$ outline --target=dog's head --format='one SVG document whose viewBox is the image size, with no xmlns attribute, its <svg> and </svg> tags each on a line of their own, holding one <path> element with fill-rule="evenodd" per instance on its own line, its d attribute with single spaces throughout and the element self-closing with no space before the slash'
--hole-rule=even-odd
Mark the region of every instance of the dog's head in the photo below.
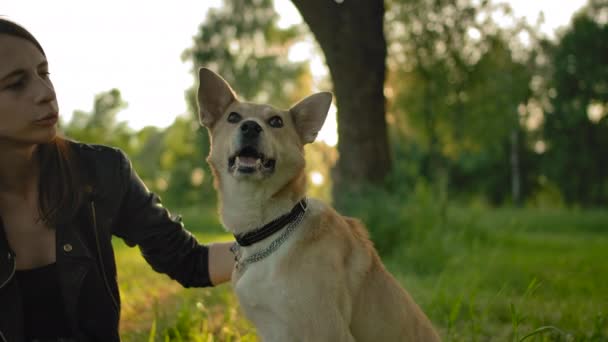
<svg viewBox="0 0 608 342">
<path fill-rule="evenodd" d="M 211 140 L 211 150 L 208 161 L 214 172 L 217 184 L 221 187 L 222 179 L 227 178 L 239 183 L 244 182 L 258 184 L 269 190 L 274 189 L 278 190 L 303 172 L 304 168 L 303 146 L 314 141 L 325 120 L 333 96 L 327 92 L 319 93 L 309 96 L 287 110 L 280 110 L 268 105 L 240 102 L 231 87 L 223 78 L 206 68 L 200 68 L 199 73 L 198 106 L 200 123 L 208 129 Z"/>
</svg>

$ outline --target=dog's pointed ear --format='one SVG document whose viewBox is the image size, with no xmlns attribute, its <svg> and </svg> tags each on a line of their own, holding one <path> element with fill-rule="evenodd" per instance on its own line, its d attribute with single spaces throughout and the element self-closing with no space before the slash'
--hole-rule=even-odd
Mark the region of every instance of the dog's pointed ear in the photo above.
<svg viewBox="0 0 608 342">
<path fill-rule="evenodd" d="M 199 119 L 201 124 L 206 127 L 212 128 L 216 122 L 224 113 L 230 104 L 237 100 L 235 93 L 227 82 L 219 75 L 207 68 L 199 68 L 199 75 L 198 101 L 199 113 Z"/>
<path fill-rule="evenodd" d="M 311 143 L 314 141 L 318 133 L 322 127 L 327 116 L 332 99 L 332 94 L 329 92 L 322 92 L 308 96 L 289 109 L 295 124 L 296 129 L 301 139 L 304 144 Z"/>
</svg>

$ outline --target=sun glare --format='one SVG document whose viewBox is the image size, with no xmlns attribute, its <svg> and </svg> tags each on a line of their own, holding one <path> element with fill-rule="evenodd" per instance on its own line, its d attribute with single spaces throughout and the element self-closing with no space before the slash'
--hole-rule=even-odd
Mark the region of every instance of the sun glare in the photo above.
<svg viewBox="0 0 608 342">
<path fill-rule="evenodd" d="M 319 133 L 317 140 L 322 141 L 326 144 L 330 146 L 336 146 L 338 142 L 337 125 L 337 121 L 336 114 L 337 110 L 333 102 L 329 110 L 326 120 L 323 127 Z"/>
<path fill-rule="evenodd" d="M 594 123 L 598 123 L 606 114 L 606 106 L 601 103 L 594 102 L 587 107 L 587 112 L 589 120 L 590 120 Z"/>
<path fill-rule="evenodd" d="M 319 186 L 323 184 L 324 182 L 324 177 L 321 173 L 317 171 L 314 171 L 310 173 L 310 177 L 311 181 L 315 186 Z"/>
<path fill-rule="evenodd" d="M 274 6 L 276 11 L 280 16 L 277 26 L 282 29 L 286 28 L 302 21 L 301 15 L 297 9 L 290 0 L 274 0 Z"/>
<path fill-rule="evenodd" d="M 306 41 L 295 43 L 290 49 L 288 59 L 293 62 L 310 61 L 310 67 L 313 78 L 315 84 L 313 84 L 314 91 L 319 91 L 317 84 L 318 84 L 324 80 L 328 73 L 327 69 L 322 59 L 322 57 L 315 53 L 312 42 Z M 337 130 L 336 113 L 337 109 L 332 102 L 327 118 L 323 127 L 318 136 L 318 140 L 322 141 L 331 146 L 335 146 L 338 141 Z"/>
</svg>

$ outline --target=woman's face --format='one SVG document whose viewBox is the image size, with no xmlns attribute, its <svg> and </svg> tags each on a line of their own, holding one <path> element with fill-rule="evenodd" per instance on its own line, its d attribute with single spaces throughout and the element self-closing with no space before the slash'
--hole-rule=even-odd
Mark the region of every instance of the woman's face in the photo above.
<svg viewBox="0 0 608 342">
<path fill-rule="evenodd" d="M 55 91 L 49 77 L 47 60 L 34 44 L 24 39 L 6 34 L 0 34 L 0 144 L 6 144 L 29 145 L 49 142 L 56 136 L 58 116 L 58 108 Z"/>
</svg>

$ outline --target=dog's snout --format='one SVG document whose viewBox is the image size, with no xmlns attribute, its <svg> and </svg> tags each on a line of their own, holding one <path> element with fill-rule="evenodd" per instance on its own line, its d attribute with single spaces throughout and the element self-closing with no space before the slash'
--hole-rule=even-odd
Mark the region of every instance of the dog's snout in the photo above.
<svg viewBox="0 0 608 342">
<path fill-rule="evenodd" d="M 246 138 L 252 139 L 258 137 L 261 132 L 262 132 L 262 128 L 257 122 L 253 121 L 245 121 L 240 127 L 242 135 Z"/>
</svg>

